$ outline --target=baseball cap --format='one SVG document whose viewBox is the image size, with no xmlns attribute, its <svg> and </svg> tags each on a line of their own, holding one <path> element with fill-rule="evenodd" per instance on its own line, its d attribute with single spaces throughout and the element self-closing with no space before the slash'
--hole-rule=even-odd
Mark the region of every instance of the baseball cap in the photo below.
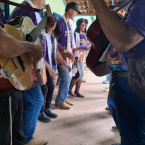
<svg viewBox="0 0 145 145">
<path fill-rule="evenodd" d="M 130 1 L 128 0 L 121 0 L 117 3 L 115 4 L 117 5 L 109 5 L 109 8 L 112 9 L 116 7 L 120 7 L 124 5 L 127 1 Z M 122 8 L 123 10 L 127 12 L 128 9 L 131 4 L 131 2 L 129 3 Z"/>
<path fill-rule="evenodd" d="M 80 10 L 79 12 L 78 4 L 74 2 L 70 2 L 66 5 L 66 9 L 70 9 L 70 8 L 75 10 L 79 13 L 77 14 L 81 14 Z"/>
</svg>

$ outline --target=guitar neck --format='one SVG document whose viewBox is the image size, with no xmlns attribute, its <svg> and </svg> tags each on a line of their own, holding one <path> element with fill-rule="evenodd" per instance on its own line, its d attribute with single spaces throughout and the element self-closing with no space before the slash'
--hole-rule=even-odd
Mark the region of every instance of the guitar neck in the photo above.
<svg viewBox="0 0 145 145">
<path fill-rule="evenodd" d="M 40 34 L 46 26 L 48 22 L 48 18 L 49 12 L 36 27 L 28 34 L 28 37 L 26 37 L 26 40 L 30 42 L 35 42 L 39 36 Z"/>
</svg>

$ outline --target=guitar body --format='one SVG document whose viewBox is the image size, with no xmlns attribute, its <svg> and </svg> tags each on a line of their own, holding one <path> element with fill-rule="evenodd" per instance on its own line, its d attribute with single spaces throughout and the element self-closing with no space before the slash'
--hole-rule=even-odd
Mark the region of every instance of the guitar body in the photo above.
<svg viewBox="0 0 145 145">
<path fill-rule="evenodd" d="M 0 58 L 0 65 L 2 69 L 5 73 L 7 77 L 7 79 L 0 79 L 0 81 L 3 83 L 0 83 L 0 91 L 10 91 L 15 89 L 22 90 L 20 91 L 27 89 L 27 88 L 30 84 L 32 77 L 32 61 L 28 58 L 27 54 L 23 54 L 22 56 L 21 54 L 22 61 L 24 62 L 25 70 L 24 72 L 17 57 L 12 59 L 10 59 Z M 35 27 L 32 21 L 29 17 L 23 17 L 20 22 L 19 25 L 17 25 L 18 28 L 15 27 L 7 24 L 4 27 L 5 31 L 12 36 L 18 40 L 23 41 L 25 41 L 26 35 L 27 34 L 29 34 Z M 39 43 L 39 40 L 37 40 L 37 43 Z"/>
<path fill-rule="evenodd" d="M 99 61 L 99 60 L 109 44 L 109 42 L 102 30 L 102 29 L 98 20 L 98 19 L 94 21 L 89 28 L 87 33 L 87 37 L 88 39 L 91 43 L 92 44 L 91 49 L 87 57 L 86 62 L 87 65 L 90 70 L 97 76 L 103 76 L 109 73 L 109 70 L 106 64 L 106 62 L 103 62 L 103 63 Z"/>
</svg>

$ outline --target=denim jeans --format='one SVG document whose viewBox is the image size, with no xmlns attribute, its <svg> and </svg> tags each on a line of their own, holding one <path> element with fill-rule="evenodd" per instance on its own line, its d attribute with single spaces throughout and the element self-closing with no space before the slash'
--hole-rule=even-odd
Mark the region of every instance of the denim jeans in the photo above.
<svg viewBox="0 0 145 145">
<path fill-rule="evenodd" d="M 11 92 L 6 92 L 4 93 L 0 92 L 0 145 L 10 145 L 10 122 L 9 105 L 9 96 L 11 96 L 12 103 L 11 102 L 12 106 L 12 138 L 13 136 L 12 141 L 13 141 L 12 144 L 15 145 L 23 145 L 25 144 L 25 140 L 23 131 L 22 126 L 22 114 L 23 106 L 21 93 L 20 91 L 16 91 L 11 94 Z M 1 100 L 2 97 L 5 97 L 6 99 Z"/>
<path fill-rule="evenodd" d="M 23 99 L 23 129 L 26 140 L 26 144 L 27 143 L 33 138 L 33 134 L 35 130 L 36 126 L 36 125 L 40 111 L 42 106 L 44 102 L 44 98 L 41 90 L 41 86 L 36 86 L 38 87 L 34 87 L 27 91 L 23 91 L 22 93 Z"/>
<path fill-rule="evenodd" d="M 115 123 L 119 130 L 119 125 L 118 121 L 117 116 L 116 106 L 114 98 L 114 93 L 112 89 L 114 88 L 112 88 L 113 84 L 113 80 L 111 80 L 110 85 L 109 91 L 108 98 L 107 102 L 110 110 L 113 118 L 115 122 Z"/>
<path fill-rule="evenodd" d="M 58 65 L 59 76 L 60 74 L 61 79 L 59 87 L 58 94 L 55 101 L 57 102 L 55 103 L 64 103 L 62 102 L 66 101 L 69 89 L 71 78 L 72 80 L 72 72 L 68 72 L 68 70 L 64 65 L 60 65 L 59 67 Z M 69 65 L 72 69 L 72 64 L 68 64 L 68 67 Z"/>
<path fill-rule="evenodd" d="M 57 84 L 58 83 L 60 83 L 61 79 L 60 75 L 58 74 Z"/>
<path fill-rule="evenodd" d="M 109 80 L 110 78 L 110 74 L 107 74 L 106 76 L 106 80 Z"/>
<path fill-rule="evenodd" d="M 116 106 L 117 116 L 121 138 L 121 145 L 145 145 L 145 100 L 133 93 L 128 84 L 127 78 L 125 77 L 117 77 L 112 76 L 112 81 L 113 81 L 112 85 L 112 89 L 114 93 L 114 99 Z"/>
<path fill-rule="evenodd" d="M 77 62 L 77 71 L 79 72 L 79 76 L 78 80 L 82 80 L 84 73 L 84 67 L 83 62 Z"/>
</svg>

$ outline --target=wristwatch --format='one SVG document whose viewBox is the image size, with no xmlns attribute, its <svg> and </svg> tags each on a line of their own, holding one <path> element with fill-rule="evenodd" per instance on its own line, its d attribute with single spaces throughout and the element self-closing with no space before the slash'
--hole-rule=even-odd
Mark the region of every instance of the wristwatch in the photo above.
<svg viewBox="0 0 145 145">
<path fill-rule="evenodd" d="M 63 53 L 67 53 L 67 52 L 66 48 L 64 51 L 63 49 Z"/>
</svg>

